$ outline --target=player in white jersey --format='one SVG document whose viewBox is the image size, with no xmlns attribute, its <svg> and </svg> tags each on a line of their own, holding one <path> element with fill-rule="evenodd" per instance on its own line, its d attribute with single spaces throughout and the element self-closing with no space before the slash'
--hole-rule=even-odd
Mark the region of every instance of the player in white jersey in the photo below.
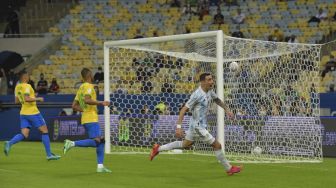
<svg viewBox="0 0 336 188">
<path fill-rule="evenodd" d="M 221 145 L 207 130 L 207 114 L 209 105 L 212 100 L 218 105 L 224 109 L 226 113 L 229 117 L 233 117 L 233 114 L 224 103 L 222 100 L 217 97 L 216 93 L 212 90 L 214 83 L 212 75 L 208 73 L 204 73 L 200 75 L 200 85 L 198 89 L 194 91 L 185 105 L 180 111 L 179 116 L 177 123 L 176 130 L 176 135 L 179 139 L 185 135 L 181 127 L 182 121 L 186 112 L 189 110 L 192 112 L 192 117 L 189 124 L 189 129 L 186 134 L 183 141 L 177 141 L 166 144 L 161 146 L 158 144 L 154 144 L 153 148 L 150 154 L 150 160 L 153 160 L 155 156 L 159 154 L 159 152 L 164 151 L 181 148 L 187 148 L 191 147 L 196 139 L 198 139 L 210 145 L 214 148 L 216 156 L 225 169 L 228 175 L 232 175 L 241 171 L 242 167 L 238 166 L 234 166 L 230 165 L 229 161 L 225 158 L 223 150 Z"/>
</svg>

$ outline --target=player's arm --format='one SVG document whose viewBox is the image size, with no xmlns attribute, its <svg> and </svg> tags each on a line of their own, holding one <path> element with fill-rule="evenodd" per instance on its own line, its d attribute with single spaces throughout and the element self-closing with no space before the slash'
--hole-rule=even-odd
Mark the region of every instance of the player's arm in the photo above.
<svg viewBox="0 0 336 188">
<path fill-rule="evenodd" d="M 184 118 L 185 113 L 189 110 L 189 108 L 185 106 L 183 106 L 179 113 L 178 121 L 177 122 L 176 133 L 176 137 L 180 138 L 183 137 L 182 122 Z"/>
<path fill-rule="evenodd" d="M 199 96 L 195 93 L 193 93 L 190 97 L 188 101 L 186 103 L 182 108 L 179 113 L 178 121 L 177 122 L 176 137 L 181 138 L 179 137 L 183 137 L 182 122 L 184 118 L 185 114 L 188 110 L 193 108 L 198 102 L 199 100 Z"/>
<path fill-rule="evenodd" d="M 90 95 L 86 95 L 84 98 L 84 102 L 89 105 L 96 105 L 109 106 L 110 102 L 108 101 L 103 101 L 93 100 Z"/>
<path fill-rule="evenodd" d="M 16 95 L 15 97 L 15 104 L 19 104 L 20 102 L 18 97 Z"/>
<path fill-rule="evenodd" d="M 42 102 L 45 100 L 41 97 L 38 97 L 34 98 L 29 96 L 29 94 L 25 94 L 24 97 L 24 101 L 27 102 L 35 102 L 40 101 L 38 102 Z"/>
<path fill-rule="evenodd" d="M 228 107 L 221 99 L 217 98 L 213 100 L 215 101 L 214 102 L 218 105 L 223 108 L 226 114 L 231 118 L 233 118 L 234 114 L 232 113 Z"/>
<path fill-rule="evenodd" d="M 30 87 L 26 87 L 24 92 L 23 95 L 23 99 L 20 99 L 24 101 L 22 102 L 35 102 L 39 101 L 42 102 L 45 100 L 41 97 L 30 97 L 30 95 L 33 89 Z"/>
<path fill-rule="evenodd" d="M 83 112 L 83 110 L 80 106 L 79 102 L 76 100 L 74 100 L 72 104 L 72 108 L 74 111 Z"/>
</svg>

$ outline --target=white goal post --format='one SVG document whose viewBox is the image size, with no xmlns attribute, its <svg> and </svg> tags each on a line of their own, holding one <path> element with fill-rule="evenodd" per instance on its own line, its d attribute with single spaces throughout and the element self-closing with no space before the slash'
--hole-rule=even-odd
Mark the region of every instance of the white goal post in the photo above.
<svg viewBox="0 0 336 188">
<path fill-rule="evenodd" d="M 179 103 L 183 103 L 197 86 L 199 73 L 210 72 L 215 78 L 216 83 L 215 90 L 219 98 L 225 102 L 235 114 L 235 119 L 225 118 L 224 110 L 218 106 L 212 104 L 208 113 L 209 130 L 223 146 L 223 149 L 230 160 L 242 162 L 322 162 L 322 143 L 319 114 L 318 76 L 321 45 L 280 43 L 236 38 L 225 36 L 221 30 L 205 32 L 157 37 L 104 42 L 104 100 L 110 101 L 117 110 L 116 114 L 111 113 L 110 107 L 104 107 L 104 116 L 100 118 L 105 134 L 105 152 L 134 153 L 148 153 L 152 144 L 157 142 L 161 144 L 175 140 L 173 132 L 179 107 Z M 185 153 L 213 155 L 211 148 L 202 143 L 196 142 L 193 148 Z M 231 70 L 229 66 L 230 62 L 237 62 L 240 67 L 236 70 Z M 165 106 L 165 110 L 161 111 L 155 105 L 161 101 Z M 186 131 L 188 127 L 188 116 L 186 116 L 183 127 Z M 148 107 L 151 113 L 147 114 L 142 111 L 144 106 Z M 256 148 L 262 152 L 254 153 Z"/>
</svg>

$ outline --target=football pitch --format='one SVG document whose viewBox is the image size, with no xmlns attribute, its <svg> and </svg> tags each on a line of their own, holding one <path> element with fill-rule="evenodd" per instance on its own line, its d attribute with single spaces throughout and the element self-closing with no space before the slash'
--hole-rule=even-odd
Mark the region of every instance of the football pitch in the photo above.
<svg viewBox="0 0 336 188">
<path fill-rule="evenodd" d="M 333 187 L 336 183 L 336 159 L 329 158 L 325 158 L 323 163 L 285 164 L 244 164 L 244 169 L 242 173 L 231 176 L 227 176 L 223 169 L 214 157 L 208 156 L 184 155 L 160 155 L 151 162 L 148 159 L 148 155 L 134 154 L 129 155 L 113 154 L 105 156 L 105 165 L 112 170 L 112 174 L 99 174 L 95 173 L 96 167 L 95 148 L 72 148 L 69 153 L 58 161 L 46 161 L 43 146 L 41 142 L 23 142 L 13 146 L 8 158 L 3 153 L 3 142 L 0 142 L 1 146 L 0 163 L 0 188 L 87 188 L 102 188 L 106 187 L 113 188 L 175 188 L 189 187 L 196 188 L 200 187 L 209 188 L 219 188 L 223 187 L 232 188 L 242 187 L 253 188 L 286 188 L 290 187 L 297 188 L 304 188 Z M 52 149 L 55 154 L 61 154 L 62 150 L 62 143 L 52 143 Z"/>
</svg>

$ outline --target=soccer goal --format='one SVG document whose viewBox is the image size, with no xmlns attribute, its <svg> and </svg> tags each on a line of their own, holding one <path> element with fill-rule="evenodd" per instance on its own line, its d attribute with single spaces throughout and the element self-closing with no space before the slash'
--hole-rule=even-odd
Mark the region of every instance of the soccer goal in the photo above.
<svg viewBox="0 0 336 188">
<path fill-rule="evenodd" d="M 281 43 L 235 38 L 224 35 L 222 31 L 210 31 L 206 32 L 148 38 L 104 42 L 104 99 L 111 101 L 112 106 L 104 108 L 104 116 L 100 117 L 101 124 L 104 128 L 106 143 L 106 153 L 148 153 L 154 143 L 164 144 L 175 140 L 175 128 L 179 110 L 190 95 L 198 86 L 199 75 L 204 72 L 211 72 L 216 81 L 216 85 L 214 89 L 219 97 L 228 105 L 235 115 L 233 119 L 226 118 L 223 109 L 211 103 L 207 116 L 208 120 L 208 129 L 222 144 L 227 157 L 232 161 L 243 162 L 322 162 L 322 144 L 319 114 L 319 79 L 320 45 Z M 212 147 L 197 141 L 192 148 L 182 152 L 188 154 L 213 155 Z M 190 114 L 186 114 L 182 127 L 187 131 Z"/>
</svg>

